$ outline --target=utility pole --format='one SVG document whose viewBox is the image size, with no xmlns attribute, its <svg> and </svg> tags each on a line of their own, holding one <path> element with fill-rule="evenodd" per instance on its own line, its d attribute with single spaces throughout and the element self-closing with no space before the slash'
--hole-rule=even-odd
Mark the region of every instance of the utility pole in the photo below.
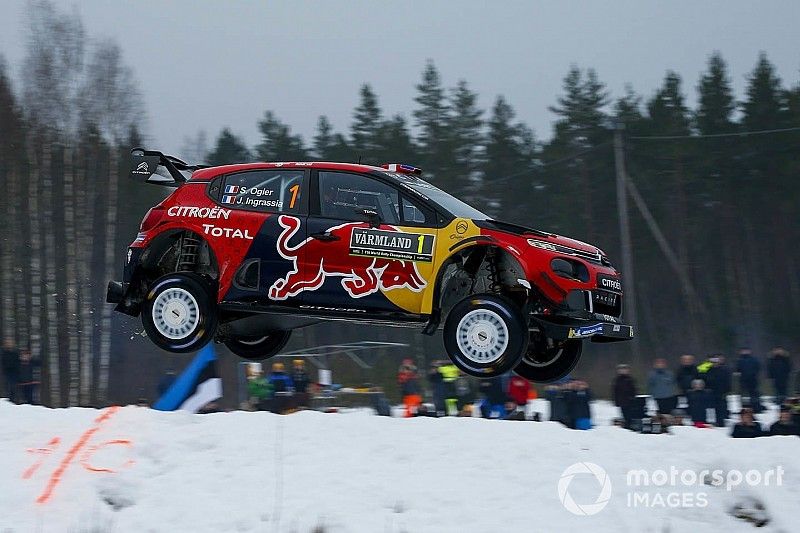
<svg viewBox="0 0 800 533">
<path fill-rule="evenodd" d="M 627 177 L 625 167 L 623 131 L 624 133 L 624 124 L 619 120 L 615 125 L 614 138 L 614 147 L 616 174 L 616 194 L 621 245 L 623 272 L 622 272 L 625 285 L 625 314 L 629 323 L 637 327 L 637 313 L 632 251 L 626 188 Z M 638 342 L 635 338 L 631 344 L 633 358 L 638 364 L 639 356 L 639 349 Z"/>
</svg>

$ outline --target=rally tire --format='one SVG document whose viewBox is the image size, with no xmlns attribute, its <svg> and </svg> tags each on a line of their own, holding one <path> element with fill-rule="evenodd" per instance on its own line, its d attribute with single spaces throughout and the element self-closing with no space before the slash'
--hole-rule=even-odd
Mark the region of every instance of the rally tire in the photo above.
<svg viewBox="0 0 800 533">
<path fill-rule="evenodd" d="M 510 300 L 501 296 L 489 294 L 477 294 L 463 299 L 454 306 L 448 315 L 444 325 L 443 334 L 444 344 L 449 357 L 456 366 L 468 375 L 487 378 L 499 376 L 513 369 L 525 353 L 528 342 L 527 324 L 521 310 Z"/>
<path fill-rule="evenodd" d="M 531 382 L 540 383 L 548 383 L 560 380 L 568 375 L 575 367 L 580 359 L 582 351 L 582 341 L 577 338 L 563 341 L 553 348 L 543 349 L 537 347 L 536 343 L 531 342 L 526 353 L 514 369 L 515 373 Z"/>
<path fill-rule="evenodd" d="M 259 361 L 267 359 L 279 353 L 287 343 L 291 335 L 291 330 L 281 330 L 268 332 L 261 336 L 252 338 L 242 337 L 229 337 L 225 339 L 224 343 L 233 353 L 242 358 L 254 361 Z"/>
<path fill-rule="evenodd" d="M 208 287 L 199 277 L 181 274 L 168 274 L 156 280 L 150 287 L 145 296 L 141 316 L 144 330 L 153 343 L 164 350 L 175 353 L 184 353 L 197 351 L 213 339 L 217 329 L 218 319 L 215 304 Z"/>
</svg>

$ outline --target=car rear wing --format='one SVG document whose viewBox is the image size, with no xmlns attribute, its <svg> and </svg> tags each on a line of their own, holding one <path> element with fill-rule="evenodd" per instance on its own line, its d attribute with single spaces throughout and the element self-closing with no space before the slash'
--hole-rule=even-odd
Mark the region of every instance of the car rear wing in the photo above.
<svg viewBox="0 0 800 533">
<path fill-rule="evenodd" d="M 138 147 L 131 150 L 131 163 L 129 177 L 134 180 L 152 184 L 173 187 L 177 187 L 186 182 L 193 172 L 202 168 L 207 168 L 203 165 L 191 165 L 173 156 L 166 155 L 158 151 L 147 150 Z"/>
</svg>

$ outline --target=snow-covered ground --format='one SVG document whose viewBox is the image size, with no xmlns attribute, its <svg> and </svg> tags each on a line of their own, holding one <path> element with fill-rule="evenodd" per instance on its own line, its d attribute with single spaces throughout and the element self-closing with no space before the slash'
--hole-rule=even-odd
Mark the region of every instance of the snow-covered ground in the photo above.
<svg viewBox="0 0 800 533">
<path fill-rule="evenodd" d="M 110 411 L 75 408 L 57 410 L 0 403 L 0 532 L 125 532 L 320 531 L 343 532 L 654 531 L 754 531 L 752 523 L 732 517 L 730 510 L 737 504 L 764 506 L 770 521 L 761 531 L 798 531 L 796 503 L 800 502 L 800 439 L 791 436 L 734 441 L 724 430 L 680 428 L 672 435 L 642 435 L 603 425 L 591 431 L 572 431 L 550 422 L 536 423 L 460 418 L 382 418 L 359 411 L 345 414 L 298 413 L 288 416 L 242 412 L 201 415 L 159 412 L 133 406 Z M 632 486 L 627 483 L 627 471 L 643 469 L 657 478 L 657 470 L 682 472 L 720 469 L 724 478 L 732 469 L 765 471 L 781 468 L 781 485 L 733 486 L 696 485 Z M 570 464 L 590 462 L 608 472 L 607 506 L 592 516 L 578 516 L 566 510 L 559 495 L 559 480 Z M 561 487 L 579 506 L 605 500 L 599 480 L 589 474 L 579 474 Z M 613 408 L 601 402 L 594 406 L 599 421 L 614 417 Z M 679 508 L 670 493 L 679 493 Z"/>
</svg>

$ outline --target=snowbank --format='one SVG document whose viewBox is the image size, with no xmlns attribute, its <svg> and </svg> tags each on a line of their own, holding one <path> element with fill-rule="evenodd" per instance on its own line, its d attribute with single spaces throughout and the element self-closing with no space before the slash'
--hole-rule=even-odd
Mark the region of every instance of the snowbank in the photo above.
<svg viewBox="0 0 800 533">
<path fill-rule="evenodd" d="M 752 523 L 731 516 L 732 507 L 764 504 L 768 531 L 793 531 L 800 494 L 800 439 L 793 437 L 733 440 L 724 431 L 682 428 L 673 435 L 641 435 L 607 426 L 584 432 L 568 430 L 557 424 L 449 418 L 393 419 L 360 413 L 340 414 L 300 413 L 288 416 L 240 412 L 206 415 L 160 412 L 129 406 L 112 413 L 78 408 L 55 410 L 0 402 L 0 532 L 288 531 L 309 532 L 317 526 L 335 532 L 433 532 L 562 531 L 584 529 L 591 531 L 754 531 Z M 731 469 L 767 471 L 779 467 L 783 470 L 781 486 L 736 486 L 729 491 L 723 486 L 627 487 L 627 471 Z M 579 462 L 592 462 L 606 471 L 613 491 L 606 507 L 593 516 L 576 516 L 563 507 L 557 488 L 564 469 Z M 568 486 L 569 495 L 580 504 L 596 502 L 601 484 L 590 475 L 578 475 Z M 674 492 L 706 493 L 707 506 L 656 506 L 658 496 Z M 650 497 L 649 507 L 631 507 L 630 495 L 634 490 Z M 37 503 L 49 483 L 53 491 L 45 503 Z M 49 454 L 34 449 L 45 448 L 58 437 Z M 61 480 L 52 481 L 60 466 Z"/>
</svg>

